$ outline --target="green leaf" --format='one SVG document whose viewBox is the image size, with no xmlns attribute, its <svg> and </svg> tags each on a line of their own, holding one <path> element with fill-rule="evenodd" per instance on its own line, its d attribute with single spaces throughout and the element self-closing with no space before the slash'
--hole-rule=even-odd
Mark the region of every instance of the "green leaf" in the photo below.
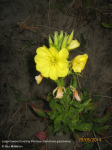
<svg viewBox="0 0 112 150">
<path fill-rule="evenodd" d="M 36 114 L 37 112 L 37 116 L 38 114 L 39 116 L 44 118 L 48 118 L 47 114 L 37 106 L 36 106 L 32 104 L 29 105 L 33 108 L 33 109 Z"/>
<path fill-rule="evenodd" d="M 76 107 L 80 106 L 81 101 L 73 100 L 70 102 L 70 105 L 72 105 Z"/>
<path fill-rule="evenodd" d="M 84 145 L 84 149 L 82 150 L 91 150 L 92 149 L 94 145 L 92 141 L 91 143 L 87 143 Z"/>
<path fill-rule="evenodd" d="M 68 124 L 66 123 L 70 120 L 68 119 L 71 118 L 72 118 L 73 114 L 71 114 L 71 117 L 68 115 L 70 114 L 65 114 L 62 120 L 63 123 L 66 124 Z"/>
<path fill-rule="evenodd" d="M 50 101 L 53 97 L 52 95 L 51 97 L 52 93 L 50 91 L 47 96 L 47 101 Z"/>
<path fill-rule="evenodd" d="M 39 94 L 39 90 L 38 90 L 35 95 L 34 100 L 38 100 Z"/>
<path fill-rule="evenodd" d="M 72 120 L 71 121 L 72 124 L 76 124 L 79 120 L 79 115 L 74 115 Z"/>
<path fill-rule="evenodd" d="M 32 44 L 34 44 L 34 40 L 32 39 L 30 40 L 29 41 L 29 42 L 22 47 L 22 50 L 27 47 L 31 45 Z"/>
<path fill-rule="evenodd" d="M 58 124 L 58 123 L 62 121 L 65 114 L 63 114 L 59 116 L 54 120 L 54 126 Z"/>
<path fill-rule="evenodd" d="M 30 99 L 26 99 L 21 97 L 16 97 L 16 100 L 19 102 L 30 101 Z"/>
<path fill-rule="evenodd" d="M 56 110 L 53 110 L 49 113 L 51 114 L 48 114 L 51 120 L 53 120 L 59 116 L 59 114 Z"/>
<path fill-rule="evenodd" d="M 57 132 L 62 128 L 63 128 L 62 124 L 61 123 L 57 123 L 59 124 L 54 125 L 54 129 L 53 133 Z"/>
<path fill-rule="evenodd" d="M 10 86 L 10 87 L 14 92 L 15 94 L 16 92 L 16 88 L 14 86 Z"/>
<path fill-rule="evenodd" d="M 66 126 L 63 128 L 63 132 L 67 134 L 71 133 L 70 129 Z"/>
<path fill-rule="evenodd" d="M 26 61 L 25 57 L 23 53 L 23 64 L 26 70 L 27 69 L 28 70 L 29 69 L 29 65 L 27 59 Z"/>
<path fill-rule="evenodd" d="M 50 100 L 49 105 L 51 109 L 54 109 L 55 107 L 55 99 L 51 99 L 53 100 Z"/>
<path fill-rule="evenodd" d="M 110 127 L 110 125 L 105 125 L 107 126 L 99 127 L 92 126 L 92 130 L 95 131 L 100 132 Z"/>
<path fill-rule="evenodd" d="M 62 129 L 57 132 L 56 131 L 56 136 L 59 136 L 63 134 L 63 129 L 64 131 L 63 127 Z"/>
<path fill-rule="evenodd" d="M 78 114 L 78 109 L 71 106 L 68 113 L 69 114 L 70 113 L 73 117 L 73 114 Z"/>
<path fill-rule="evenodd" d="M 81 117 L 81 121 L 84 123 L 87 122 L 91 122 L 92 117 L 91 119 L 91 117 L 93 113 L 93 110 L 90 111 L 82 114 L 81 113 L 80 119 Z"/>
<path fill-rule="evenodd" d="M 76 76 L 73 75 L 73 86 L 76 90 L 77 86 L 77 81 Z"/>
<path fill-rule="evenodd" d="M 63 105 L 61 105 L 57 103 L 55 103 L 55 107 L 57 111 L 62 112 L 64 111 L 64 109 Z"/>
<path fill-rule="evenodd" d="M 91 100 L 90 98 L 88 101 L 87 99 L 84 103 L 80 104 L 75 102 L 77 101 L 73 101 L 72 103 L 75 107 L 80 108 L 86 107 L 89 103 Z"/>
<path fill-rule="evenodd" d="M 102 26 L 106 28 L 112 28 L 112 25 L 110 24 L 102 23 Z"/>
<path fill-rule="evenodd" d="M 74 129 L 74 125 L 70 122 L 67 124 L 69 128 L 73 133 Z"/>
<path fill-rule="evenodd" d="M 101 97 L 100 93 L 93 93 L 92 97 L 92 101 L 95 102 L 99 102 L 99 101 Z"/>
<path fill-rule="evenodd" d="M 82 123 L 80 124 L 76 125 L 78 126 L 74 126 L 74 129 L 82 131 L 91 131 L 92 127 L 92 125 L 88 123 Z"/>
<path fill-rule="evenodd" d="M 52 133 L 53 128 L 53 124 L 51 124 L 48 126 L 47 127 L 45 130 L 46 136 L 50 136 Z"/>
<path fill-rule="evenodd" d="M 84 37 L 82 32 L 80 38 L 81 36 L 81 42 L 80 46 L 82 47 L 82 51 L 85 50 L 86 42 L 85 38 Z"/>
<path fill-rule="evenodd" d="M 94 103 L 90 103 L 86 106 L 85 111 L 85 112 L 89 110 L 93 110 L 96 109 L 96 108 L 98 104 L 98 102 L 92 102 Z"/>
<path fill-rule="evenodd" d="M 43 4 L 42 3 L 37 3 L 39 4 L 43 9 Z"/>
<path fill-rule="evenodd" d="M 83 98 L 80 100 L 85 101 L 89 99 L 89 94 L 87 90 L 83 88 L 81 89 L 83 92 Z"/>
<path fill-rule="evenodd" d="M 10 86 L 10 87 L 14 92 L 15 96 L 16 94 L 16 99 L 18 103 L 26 101 L 30 101 L 30 99 L 27 99 L 20 97 L 20 93 L 21 93 L 19 89 L 16 89 L 14 86 Z"/>
<path fill-rule="evenodd" d="M 93 119 L 92 118 L 92 122 L 97 123 L 103 123 L 109 119 L 110 117 L 110 113 L 107 111 L 105 116 L 101 117 L 102 118 L 97 117 Z"/>
<path fill-rule="evenodd" d="M 84 107 L 78 109 L 78 113 L 82 113 L 80 112 L 84 111 Z"/>
<path fill-rule="evenodd" d="M 15 88 L 14 86 L 10 86 L 10 87 L 14 92 L 14 93 L 18 98 L 20 95 L 20 90 Z"/>
</svg>

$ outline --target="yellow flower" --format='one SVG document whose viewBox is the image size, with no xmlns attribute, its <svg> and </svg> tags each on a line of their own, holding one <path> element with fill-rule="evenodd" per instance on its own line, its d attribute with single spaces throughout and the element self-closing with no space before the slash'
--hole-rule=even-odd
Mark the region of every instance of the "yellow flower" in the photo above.
<svg viewBox="0 0 112 150">
<path fill-rule="evenodd" d="M 49 77 L 53 80 L 57 80 L 59 76 L 60 77 L 65 77 L 68 73 L 68 63 L 67 58 L 69 54 L 67 49 L 65 48 L 62 49 L 58 52 L 56 48 L 54 47 L 52 47 L 48 49 L 48 48 L 44 46 L 42 47 L 37 48 L 36 52 L 37 54 L 34 58 L 36 65 L 36 70 L 40 71 L 42 75 L 43 76 L 45 77 Z"/>
<path fill-rule="evenodd" d="M 70 44 L 67 49 L 69 50 L 69 51 L 74 49 L 80 46 L 80 43 L 76 40 L 72 40 Z"/>
<path fill-rule="evenodd" d="M 37 82 L 38 85 L 41 81 L 42 81 L 43 77 L 41 74 L 37 76 L 35 76 L 35 78 Z"/>
<path fill-rule="evenodd" d="M 86 54 L 82 55 L 79 55 L 75 57 L 72 61 L 72 68 L 70 68 L 74 70 L 74 72 L 78 72 L 81 73 L 81 72 L 84 68 L 88 58 L 88 55 Z"/>
</svg>

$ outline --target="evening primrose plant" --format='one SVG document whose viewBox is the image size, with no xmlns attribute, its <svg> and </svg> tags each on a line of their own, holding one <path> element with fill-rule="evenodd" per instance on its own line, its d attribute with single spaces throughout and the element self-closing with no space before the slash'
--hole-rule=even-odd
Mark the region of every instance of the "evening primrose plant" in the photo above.
<svg viewBox="0 0 112 150">
<path fill-rule="evenodd" d="M 49 102 L 50 110 L 43 110 L 39 107 L 32 104 L 30 105 L 33 109 L 40 117 L 47 118 L 48 122 L 48 125 L 44 132 L 43 130 L 37 134 L 36 133 L 36 137 L 43 141 L 48 135 L 53 134 L 59 135 L 63 133 L 63 132 L 68 133 L 73 133 L 75 136 L 75 132 L 76 130 L 85 131 L 92 131 L 90 130 L 96 131 L 101 134 L 103 130 L 108 128 L 110 126 L 108 125 L 101 127 L 96 127 L 95 128 L 94 123 L 102 123 L 108 120 L 110 116 L 110 109 L 108 109 L 105 116 L 101 118 L 96 118 L 98 117 L 93 118 L 93 112 L 96 107 L 97 107 L 98 103 L 89 98 L 89 94 L 86 89 L 81 89 L 81 93 L 77 89 L 77 82 L 76 75 L 80 75 L 81 77 L 81 72 L 84 68 L 86 64 L 88 59 L 88 55 L 86 54 L 76 56 L 73 60 L 69 61 L 68 60 L 70 51 L 80 46 L 80 44 L 76 39 L 74 40 L 73 38 L 74 30 L 73 30 L 70 35 L 64 34 L 62 30 L 59 35 L 58 32 L 54 32 L 54 36 L 50 35 L 49 36 L 49 49 L 45 46 L 44 46 L 37 48 L 36 53 L 34 60 L 36 64 L 36 70 L 40 72 L 40 74 L 39 75 L 35 77 L 37 84 L 40 84 L 43 78 L 49 78 L 54 81 L 57 85 L 57 87 L 50 92 L 46 98 L 44 97 L 45 100 Z M 67 75 L 71 75 L 73 76 L 73 80 L 71 81 L 69 86 L 65 87 L 64 79 Z"/>
</svg>

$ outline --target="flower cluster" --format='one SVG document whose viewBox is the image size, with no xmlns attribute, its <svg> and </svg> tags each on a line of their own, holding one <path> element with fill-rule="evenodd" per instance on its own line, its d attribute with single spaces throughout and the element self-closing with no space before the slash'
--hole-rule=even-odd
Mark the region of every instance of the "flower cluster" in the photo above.
<svg viewBox="0 0 112 150">
<path fill-rule="evenodd" d="M 71 67 L 69 67 L 69 63 L 67 59 L 69 55 L 69 51 L 70 51 L 80 46 L 80 43 L 76 40 L 77 39 L 73 40 L 73 37 L 74 29 L 70 35 L 70 36 L 65 33 L 65 37 L 62 30 L 59 36 L 58 33 L 59 32 L 54 32 L 54 44 L 53 42 L 50 35 L 49 36 L 49 47 L 51 48 L 48 48 L 45 46 L 37 48 L 36 53 L 37 53 L 35 57 L 34 56 L 34 60 L 36 64 L 36 70 L 40 72 L 40 75 L 36 76 L 35 79 L 36 79 L 38 84 L 40 83 L 43 77 L 50 78 L 53 80 L 57 80 L 59 77 L 63 77 L 67 76 L 70 70 L 72 70 L 77 73 L 81 73 L 81 72 L 84 68 L 88 58 L 88 56 L 87 54 L 81 55 L 76 56 L 71 62 Z"/>
</svg>

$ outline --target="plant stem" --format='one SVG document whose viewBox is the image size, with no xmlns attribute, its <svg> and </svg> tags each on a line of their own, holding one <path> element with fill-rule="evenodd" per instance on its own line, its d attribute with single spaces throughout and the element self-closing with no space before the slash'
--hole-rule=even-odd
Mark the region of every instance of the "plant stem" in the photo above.
<svg viewBox="0 0 112 150">
<path fill-rule="evenodd" d="M 96 141 L 98 146 L 99 150 L 101 150 L 99 145 L 98 141 Z M 95 137 L 96 138 L 97 138 L 95 132 L 93 130 L 93 133 Z"/>
</svg>

